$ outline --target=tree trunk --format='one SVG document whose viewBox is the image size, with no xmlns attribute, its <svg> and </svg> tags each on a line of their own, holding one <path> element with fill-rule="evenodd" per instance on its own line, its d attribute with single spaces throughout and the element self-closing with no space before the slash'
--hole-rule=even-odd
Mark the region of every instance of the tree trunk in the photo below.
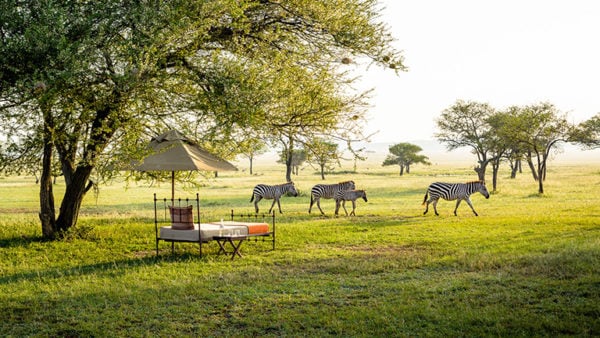
<svg viewBox="0 0 600 338">
<path fill-rule="evenodd" d="M 73 174 L 71 183 L 67 185 L 62 203 L 61 202 L 60 212 L 56 222 L 57 230 L 61 231 L 65 231 L 76 225 L 78 218 L 80 208 L 84 197 L 86 193 L 91 187 L 91 182 L 88 181 L 93 168 L 90 166 L 85 166 L 83 167 L 78 167 L 74 174 Z"/>
<path fill-rule="evenodd" d="M 253 156 L 249 156 L 249 171 L 250 175 L 253 175 Z"/>
<path fill-rule="evenodd" d="M 325 174 L 324 176 L 325 169 L 325 165 L 323 164 L 321 164 L 320 167 L 321 176 L 322 180 L 325 180 Z"/>
<path fill-rule="evenodd" d="M 509 160 L 509 164 L 511 171 L 511 172 L 510 178 L 515 180 L 518 169 L 518 160 L 515 160 L 514 162 L 511 160 Z"/>
<path fill-rule="evenodd" d="M 402 165 L 400 165 L 400 169 L 399 176 L 403 176 L 404 170 L 404 166 Z"/>
<path fill-rule="evenodd" d="M 42 164 L 42 170 L 40 180 L 40 208 L 39 217 L 41 222 L 43 238 L 50 239 L 56 238 L 55 205 L 53 193 L 52 172 L 52 162 L 54 142 L 54 121 L 49 107 L 43 100 L 40 104 L 43 116 L 43 124 L 42 139 L 43 143 Z"/>
<path fill-rule="evenodd" d="M 528 154 L 527 159 L 528 164 L 532 173 L 533 177 L 534 180 L 538 181 L 538 177 L 539 177 L 536 172 L 536 169 L 532 159 L 531 154 Z"/>
<path fill-rule="evenodd" d="M 474 171 L 477 173 L 478 177 L 479 180 L 484 181 L 485 179 L 485 166 L 476 166 L 475 168 L 474 166 Z"/>
<path fill-rule="evenodd" d="M 492 171 L 493 169 L 492 183 L 493 191 L 496 191 L 497 189 L 497 180 L 500 164 L 500 160 L 498 159 L 492 161 Z"/>
<path fill-rule="evenodd" d="M 293 153 L 293 140 L 290 136 L 289 141 L 287 149 L 283 149 L 287 151 L 286 160 L 286 181 L 291 183 L 292 179 L 291 177 L 292 173 Z"/>
<path fill-rule="evenodd" d="M 55 238 L 56 227 L 55 216 L 55 207 L 53 193 L 53 189 L 51 167 L 53 144 L 52 146 L 51 136 L 49 131 L 45 131 L 43 137 L 44 141 L 42 163 L 42 171 L 40 181 L 40 211 L 39 216 L 42 227 L 42 238 L 51 239 Z"/>
</svg>

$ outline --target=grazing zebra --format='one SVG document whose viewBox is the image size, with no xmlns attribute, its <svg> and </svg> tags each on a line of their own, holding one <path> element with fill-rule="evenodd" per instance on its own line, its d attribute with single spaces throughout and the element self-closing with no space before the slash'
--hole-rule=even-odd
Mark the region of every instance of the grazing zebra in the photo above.
<svg viewBox="0 0 600 338">
<path fill-rule="evenodd" d="M 349 216 L 355 215 L 356 203 L 356 199 L 362 198 L 365 202 L 369 201 L 367 199 L 366 190 L 348 190 L 343 192 L 342 192 L 338 199 L 336 199 L 336 206 L 335 215 L 338 215 L 339 208 L 341 203 L 347 217 L 348 213 L 345 207 L 345 201 L 352 201 L 353 209 Z"/>
<path fill-rule="evenodd" d="M 312 207 L 316 201 L 317 206 L 324 216 L 324 213 L 320 205 L 320 198 L 329 199 L 337 199 L 340 193 L 347 190 L 351 190 L 355 189 L 355 185 L 354 181 L 346 181 L 335 184 L 331 184 L 327 185 L 323 184 L 318 184 L 312 187 L 311 192 L 311 198 L 309 210 L 309 214 L 311 213 Z"/>
<path fill-rule="evenodd" d="M 284 194 L 289 192 L 291 195 L 296 196 L 298 195 L 293 182 L 288 182 L 288 183 L 277 185 L 271 185 L 259 184 L 254 187 L 252 196 L 250 202 L 254 201 L 255 209 L 256 213 L 259 213 L 258 202 L 262 199 L 272 199 L 274 200 L 269 211 L 270 215 L 276 201 L 278 206 L 280 214 L 282 213 L 280 203 L 280 197 Z"/>
<path fill-rule="evenodd" d="M 474 214 L 478 216 L 477 212 L 474 209 L 470 200 L 469 196 L 476 192 L 480 192 L 487 200 L 489 197 L 489 193 L 485 185 L 484 181 L 472 181 L 474 182 L 460 183 L 447 183 L 437 182 L 433 183 L 429 186 L 424 198 L 423 204 L 427 204 L 424 214 L 428 212 L 429 203 L 433 203 L 434 210 L 436 215 L 439 215 L 436 207 L 439 197 L 449 201 L 452 200 L 457 200 L 456 206 L 454 210 L 454 215 L 457 215 L 457 210 L 462 200 L 465 200 L 471 208 Z M 428 201 L 428 193 L 431 196 Z"/>
</svg>

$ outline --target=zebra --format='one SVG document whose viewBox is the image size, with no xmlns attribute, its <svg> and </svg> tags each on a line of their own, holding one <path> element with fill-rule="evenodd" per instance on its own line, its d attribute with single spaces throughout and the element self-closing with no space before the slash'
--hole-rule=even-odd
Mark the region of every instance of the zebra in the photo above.
<svg viewBox="0 0 600 338">
<path fill-rule="evenodd" d="M 348 213 L 345 207 L 345 201 L 352 201 L 353 210 L 350 214 L 350 216 L 354 215 L 355 217 L 356 201 L 357 199 L 362 198 L 365 202 L 369 201 L 367 199 L 366 190 L 349 190 L 342 192 L 338 199 L 336 199 L 336 206 L 335 215 L 338 215 L 339 208 L 341 203 L 347 217 Z"/>
<path fill-rule="evenodd" d="M 276 202 L 278 206 L 280 214 L 282 213 L 280 203 L 280 197 L 284 194 L 289 192 L 293 197 L 298 196 L 298 193 L 295 187 L 293 182 L 288 182 L 283 184 L 277 185 L 271 185 L 259 184 L 254 187 L 252 196 L 250 202 L 254 201 L 255 210 L 258 215 L 259 210 L 258 206 L 258 202 L 262 199 L 272 199 L 274 200 L 269 210 L 269 214 L 270 214 Z"/>
<path fill-rule="evenodd" d="M 320 198 L 330 199 L 339 197 L 340 193 L 347 190 L 351 190 L 355 189 L 355 185 L 354 181 L 345 181 L 335 184 L 328 184 L 330 185 L 322 184 L 318 184 L 312 187 L 311 192 L 311 198 L 309 210 L 309 214 L 311 213 L 312 207 L 316 201 L 317 206 L 321 212 L 322 216 L 324 213 L 320 206 Z"/>
<path fill-rule="evenodd" d="M 476 217 L 478 214 L 474 209 L 470 200 L 469 196 L 476 192 L 480 192 L 487 199 L 489 199 L 489 194 L 484 181 L 472 181 L 474 182 L 460 183 L 450 183 L 436 182 L 431 184 L 428 188 L 424 198 L 423 204 L 427 204 L 424 214 L 428 212 L 429 203 L 433 203 L 434 210 L 436 215 L 439 215 L 436 207 L 439 197 L 449 201 L 452 200 L 457 200 L 456 206 L 454 210 L 454 215 L 457 216 L 457 210 L 462 200 L 465 200 L 471 208 Z M 431 196 L 428 201 L 428 194 L 432 195 Z"/>
</svg>

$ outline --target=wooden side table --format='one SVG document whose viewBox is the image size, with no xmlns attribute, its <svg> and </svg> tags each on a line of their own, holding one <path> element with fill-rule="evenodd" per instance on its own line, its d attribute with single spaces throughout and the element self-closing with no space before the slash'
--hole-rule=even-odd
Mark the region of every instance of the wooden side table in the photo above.
<svg viewBox="0 0 600 338">
<path fill-rule="evenodd" d="M 241 259 L 242 255 L 240 252 L 240 248 L 243 241 L 249 237 L 245 235 L 222 235 L 220 236 L 213 236 L 213 239 L 218 243 L 220 248 L 218 254 L 222 253 L 226 255 L 231 253 L 231 260 L 233 260 L 237 254 Z M 228 252 L 226 248 L 228 242 L 234 250 L 232 252 Z"/>
</svg>

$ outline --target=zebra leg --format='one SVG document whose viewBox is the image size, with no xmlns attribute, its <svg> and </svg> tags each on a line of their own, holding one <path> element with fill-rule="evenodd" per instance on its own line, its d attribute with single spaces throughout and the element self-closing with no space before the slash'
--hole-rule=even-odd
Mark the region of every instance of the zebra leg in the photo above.
<svg viewBox="0 0 600 338">
<path fill-rule="evenodd" d="M 468 199 L 465 199 L 468 204 L 471 208 L 473 212 L 476 215 L 474 216 L 478 216 L 477 212 L 474 209 L 470 200 L 470 198 L 466 198 Z"/>
<path fill-rule="evenodd" d="M 282 212 L 280 204 L 280 200 L 278 197 L 277 202 L 277 203 L 280 214 L 282 214 Z"/>
<path fill-rule="evenodd" d="M 437 204 L 439 200 L 440 199 L 436 199 L 432 202 L 434 209 L 434 211 L 436 216 L 439 216 L 439 214 L 437 210 Z"/>
<path fill-rule="evenodd" d="M 322 215 L 325 215 L 320 205 L 320 199 L 319 197 L 316 201 L 317 206 L 319 209 Z"/>
<path fill-rule="evenodd" d="M 278 199 L 276 198 L 274 198 L 273 202 L 270 209 L 269 210 L 269 214 L 271 214 L 273 208 L 276 202 L 278 202 Z"/>
<path fill-rule="evenodd" d="M 454 215 L 457 216 L 457 210 L 462 200 L 460 198 L 458 199 L 457 200 L 456 206 L 454 210 Z"/>
<path fill-rule="evenodd" d="M 309 208 L 308 212 L 310 215 L 312 207 L 314 203 L 314 200 L 312 194 L 311 195 L 310 205 Z"/>
<path fill-rule="evenodd" d="M 352 216 L 356 216 L 355 212 L 356 204 L 355 200 L 352 200 L 352 204 L 353 208 L 352 212 L 349 214 Z"/>
<path fill-rule="evenodd" d="M 337 216 L 338 214 L 341 203 L 341 200 L 335 200 L 335 204 L 336 203 L 334 215 Z"/>
<path fill-rule="evenodd" d="M 348 216 L 348 213 L 345 207 L 345 202 L 347 201 L 343 200 L 342 202 L 342 206 L 345 212 L 345 215 Z"/>
<path fill-rule="evenodd" d="M 262 198 L 261 196 L 257 196 L 254 202 L 255 207 L 255 211 L 257 215 L 259 211 L 258 203 Z"/>
</svg>

